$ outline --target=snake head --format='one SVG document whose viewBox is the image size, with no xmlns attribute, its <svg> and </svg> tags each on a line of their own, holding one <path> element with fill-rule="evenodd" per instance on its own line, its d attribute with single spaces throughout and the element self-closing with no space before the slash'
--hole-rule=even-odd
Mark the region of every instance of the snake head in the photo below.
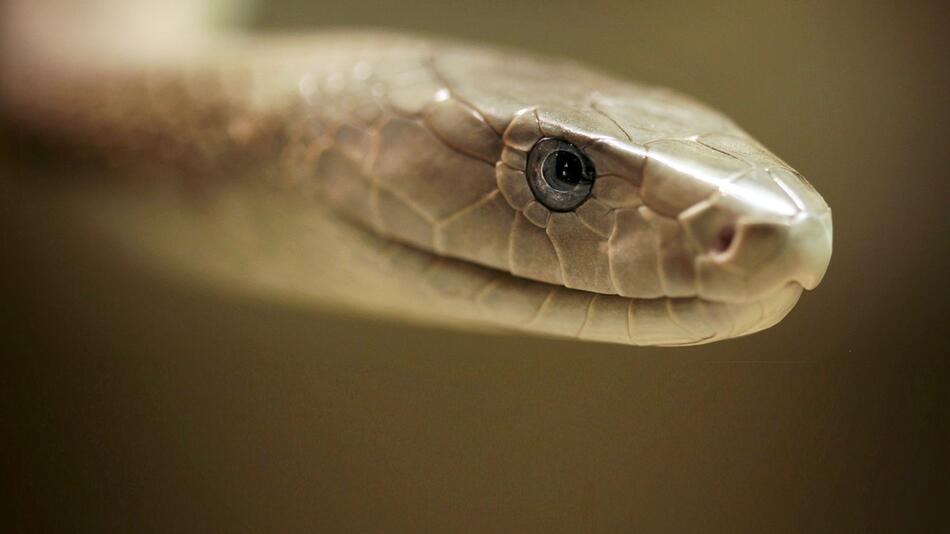
<svg viewBox="0 0 950 534">
<path fill-rule="evenodd" d="M 381 233 L 435 254 L 483 266 L 517 280 L 537 282 L 529 292 L 523 284 L 493 301 L 506 303 L 487 310 L 493 321 L 518 304 L 526 313 L 517 321 L 525 329 L 639 344 L 675 344 L 698 343 L 750 333 L 775 324 L 794 306 L 803 288 L 813 289 L 823 277 L 831 255 L 831 212 L 822 198 L 801 175 L 777 158 L 722 114 L 675 92 L 619 80 L 571 63 L 452 48 L 390 75 L 382 65 L 381 114 L 367 143 L 371 155 L 355 163 L 368 185 L 352 194 L 365 222 Z M 352 173 L 337 171 L 336 191 L 353 190 Z"/>
</svg>

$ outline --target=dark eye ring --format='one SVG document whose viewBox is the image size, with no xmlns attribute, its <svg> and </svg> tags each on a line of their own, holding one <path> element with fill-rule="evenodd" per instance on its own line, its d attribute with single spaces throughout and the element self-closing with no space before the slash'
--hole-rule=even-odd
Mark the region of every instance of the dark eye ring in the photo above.
<svg viewBox="0 0 950 534">
<path fill-rule="evenodd" d="M 569 142 L 559 138 L 542 138 L 534 146 L 528 155 L 526 172 L 529 185 L 536 199 L 552 211 L 570 211 L 584 202 L 590 195 L 596 174 L 594 165 L 581 149 Z"/>
</svg>

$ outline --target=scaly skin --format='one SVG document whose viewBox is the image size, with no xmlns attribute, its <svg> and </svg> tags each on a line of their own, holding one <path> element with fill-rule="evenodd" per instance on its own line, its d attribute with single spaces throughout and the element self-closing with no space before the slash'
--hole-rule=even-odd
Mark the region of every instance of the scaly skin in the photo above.
<svg viewBox="0 0 950 534">
<path fill-rule="evenodd" d="M 4 87 L 6 109 L 35 128 L 138 161 L 165 161 L 197 179 L 219 181 L 250 172 L 282 195 L 287 207 L 314 217 L 323 233 L 317 248 L 342 239 L 359 252 L 334 250 L 312 281 L 306 281 L 307 266 L 297 269 L 301 282 L 286 288 L 353 305 L 360 309 L 467 326 L 485 325 L 619 343 L 674 345 L 702 343 L 752 333 L 777 323 L 794 306 L 802 290 L 814 288 L 823 276 L 831 254 L 831 214 L 821 196 L 797 173 L 724 116 L 672 91 L 619 80 L 570 62 L 532 57 L 515 52 L 381 33 L 334 33 L 232 43 L 164 61 L 42 62 Z M 524 175 L 528 151 L 543 137 L 562 138 L 582 148 L 598 170 L 592 196 L 571 212 L 552 212 L 535 198 Z M 244 267 L 241 278 L 248 285 L 267 277 Z M 247 257 L 269 254 L 256 245 L 242 244 Z M 307 236 L 283 235 L 303 247 Z M 271 258 L 271 266 L 290 260 Z"/>
</svg>

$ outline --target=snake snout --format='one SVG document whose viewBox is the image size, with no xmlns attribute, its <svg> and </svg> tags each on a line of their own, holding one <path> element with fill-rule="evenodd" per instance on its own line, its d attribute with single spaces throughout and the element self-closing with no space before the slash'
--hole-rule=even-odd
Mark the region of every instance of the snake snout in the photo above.
<svg viewBox="0 0 950 534">
<path fill-rule="evenodd" d="M 798 202 L 794 190 L 783 196 L 768 194 L 763 187 L 738 191 L 723 190 L 719 195 L 682 215 L 680 219 L 690 236 L 697 251 L 695 258 L 698 292 L 702 297 L 723 302 L 740 302 L 761 299 L 790 284 L 796 284 L 805 289 L 812 289 L 819 284 L 829 264 L 832 247 L 832 232 L 831 213 L 827 206 Z"/>
<path fill-rule="evenodd" d="M 710 251 L 696 258 L 696 268 L 700 295 L 718 301 L 747 301 L 764 297 L 793 282 L 807 289 L 812 289 L 819 284 L 829 264 L 831 252 L 831 212 L 820 215 L 804 213 L 784 220 L 772 220 L 760 218 L 743 219 L 722 229 L 718 240 Z"/>
</svg>

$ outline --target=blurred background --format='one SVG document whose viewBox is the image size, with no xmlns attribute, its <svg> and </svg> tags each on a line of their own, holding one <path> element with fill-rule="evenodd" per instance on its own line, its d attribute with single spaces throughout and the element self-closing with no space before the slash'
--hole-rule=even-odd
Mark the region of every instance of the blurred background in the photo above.
<svg viewBox="0 0 950 534">
<path fill-rule="evenodd" d="M 275 0 L 252 9 L 249 26 L 268 30 L 336 25 L 385 26 L 496 43 L 579 59 L 627 77 L 677 88 L 725 112 L 812 181 L 834 210 L 835 251 L 827 277 L 776 327 L 751 337 L 694 348 L 654 349 L 446 331 L 336 315 L 234 295 L 134 268 L 44 201 L 44 192 L 71 177 L 75 164 L 22 138 L 15 125 L 3 125 L 0 164 L 0 256 L 3 452 L 6 511 L 0 521 L 15 531 L 660 531 L 879 532 L 949 530 L 950 464 L 948 460 L 947 237 L 948 17 L 938 2 L 585 2 L 306 1 Z"/>
</svg>

